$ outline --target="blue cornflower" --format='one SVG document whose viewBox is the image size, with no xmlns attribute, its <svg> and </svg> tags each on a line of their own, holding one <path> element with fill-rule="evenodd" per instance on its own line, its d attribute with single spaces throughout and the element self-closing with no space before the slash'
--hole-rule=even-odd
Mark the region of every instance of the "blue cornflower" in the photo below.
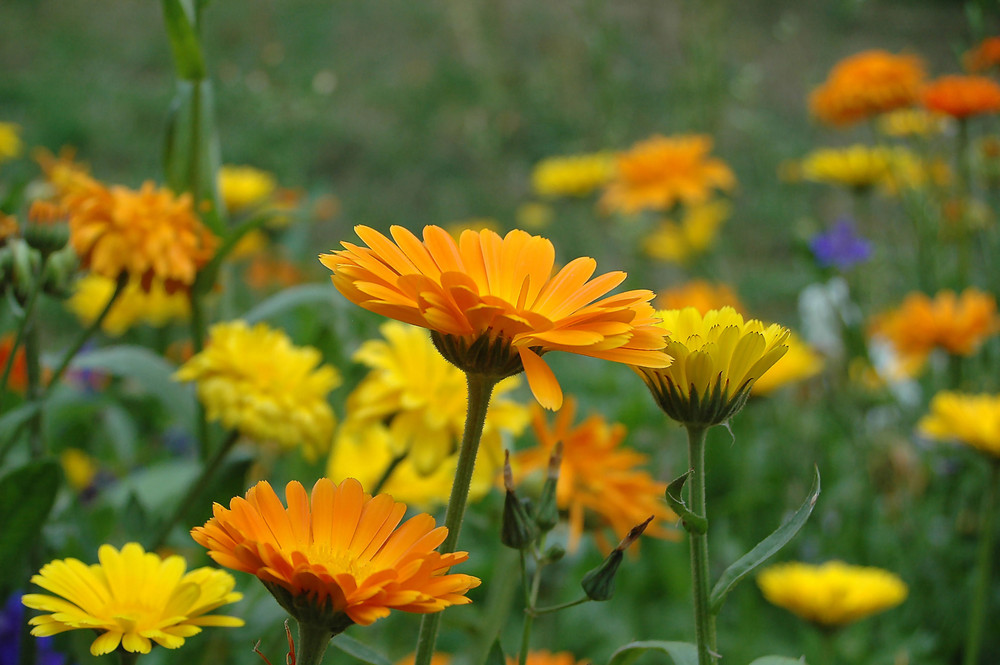
<svg viewBox="0 0 1000 665">
<path fill-rule="evenodd" d="M 828 231 L 815 235 L 810 242 L 810 248 L 821 267 L 833 267 L 844 270 L 869 259 L 872 251 L 871 243 L 856 233 L 852 220 L 841 218 Z"/>
<path fill-rule="evenodd" d="M 20 647 L 25 609 L 21 602 L 22 593 L 16 592 L 8 598 L 0 613 L 0 665 L 19 665 Z M 28 638 L 36 640 L 36 653 L 35 664 L 40 665 L 63 665 L 66 661 L 66 655 L 54 651 L 51 636 L 40 638 Z"/>
</svg>

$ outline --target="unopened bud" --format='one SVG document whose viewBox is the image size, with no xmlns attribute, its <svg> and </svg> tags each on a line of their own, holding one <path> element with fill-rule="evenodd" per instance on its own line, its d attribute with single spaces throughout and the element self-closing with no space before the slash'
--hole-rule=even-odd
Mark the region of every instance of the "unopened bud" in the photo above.
<svg viewBox="0 0 1000 665">
<path fill-rule="evenodd" d="M 584 591 L 590 600 L 601 601 L 609 600 L 613 595 L 615 590 L 615 577 L 624 555 L 624 551 L 641 535 L 653 518 L 652 516 L 644 522 L 632 528 L 626 536 L 619 544 L 605 559 L 600 565 L 587 573 L 581 582 Z"/>
<path fill-rule="evenodd" d="M 72 283 L 79 263 L 76 252 L 69 248 L 65 247 L 53 253 L 47 261 L 43 275 L 43 288 L 47 294 L 60 298 L 65 298 L 70 295 Z"/>
<path fill-rule="evenodd" d="M 558 442 L 553 450 L 549 463 L 547 477 L 542 489 L 539 505 L 535 520 L 542 532 L 548 532 L 558 524 L 559 514 L 557 502 L 557 488 L 562 455 L 562 443 Z"/>
<path fill-rule="evenodd" d="M 501 540 L 503 544 L 514 549 L 524 549 L 530 546 L 538 536 L 538 530 L 535 522 L 531 514 L 530 506 L 518 499 L 514 490 L 512 470 L 509 461 L 509 451 L 505 451 L 504 474 L 504 483 L 506 491 L 501 530 Z"/>
<path fill-rule="evenodd" d="M 557 544 L 554 544 L 547 549 L 544 555 L 545 563 L 554 563 L 560 560 L 565 556 L 566 552 L 565 548 Z"/>
<path fill-rule="evenodd" d="M 28 246 L 23 239 L 16 239 L 8 245 L 11 251 L 12 262 L 11 271 L 16 296 L 21 300 L 25 300 L 30 292 L 38 270 L 41 260 L 40 254 Z"/>
<path fill-rule="evenodd" d="M 67 224 L 63 223 L 44 224 L 40 223 L 28 223 L 24 229 L 23 236 L 26 242 L 45 256 L 60 250 L 68 244 L 69 238 L 69 229 Z"/>
</svg>

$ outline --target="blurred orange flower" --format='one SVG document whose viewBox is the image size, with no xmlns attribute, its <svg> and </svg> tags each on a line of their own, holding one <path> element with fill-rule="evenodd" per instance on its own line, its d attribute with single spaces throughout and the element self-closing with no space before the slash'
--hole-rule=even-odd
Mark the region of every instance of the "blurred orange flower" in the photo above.
<svg viewBox="0 0 1000 665">
<path fill-rule="evenodd" d="M 621 423 L 609 424 L 598 414 L 592 415 L 578 425 L 572 426 L 576 410 L 575 400 L 569 399 L 550 426 L 542 409 L 535 408 L 532 425 L 539 446 L 516 454 L 511 462 L 521 473 L 546 472 L 553 451 L 558 443 L 562 443 L 562 458 L 556 492 L 558 506 L 569 513 L 569 548 L 575 551 L 587 522 L 594 522 L 601 527 L 610 527 L 617 539 L 610 543 L 600 530 L 595 529 L 594 533 L 601 550 L 609 551 L 635 526 L 653 514 L 655 518 L 644 533 L 661 538 L 674 538 L 679 534 L 668 525 L 677 518 L 663 500 L 666 484 L 656 481 L 642 466 L 648 462 L 648 456 L 622 445 L 627 430 Z"/>
<path fill-rule="evenodd" d="M 740 313 L 744 313 L 745 309 L 736 294 L 728 285 L 721 283 L 713 283 L 706 280 L 692 280 L 681 285 L 661 292 L 656 303 L 660 309 L 682 309 L 686 307 L 694 307 L 703 315 L 710 310 L 730 306 Z"/>
<path fill-rule="evenodd" d="M 263 290 L 270 287 L 288 288 L 304 281 L 303 273 L 293 262 L 264 253 L 260 253 L 254 256 L 247 267 L 244 278 L 246 283 L 255 290 Z"/>
<path fill-rule="evenodd" d="M 897 352 L 904 356 L 924 357 L 936 348 L 942 348 L 952 354 L 968 356 L 975 353 L 984 340 L 1000 331 L 1000 319 L 997 315 L 996 301 L 993 296 L 973 288 L 968 288 L 958 296 L 951 290 L 940 291 L 933 299 L 922 293 L 910 293 L 899 307 L 874 318 L 870 328 L 871 333 L 887 338 Z"/>
<path fill-rule="evenodd" d="M 24 392 L 27 387 L 27 366 L 25 352 L 22 345 L 11 358 L 15 338 L 13 334 L 8 334 L 0 337 L 0 376 L 7 369 L 7 365 L 12 363 L 9 373 L 7 387 L 18 392 Z"/>
<path fill-rule="evenodd" d="M 714 190 L 732 190 L 736 185 L 735 175 L 723 160 L 707 156 L 713 145 L 712 139 L 704 135 L 687 135 L 668 137 L 657 135 L 634 145 L 630 151 L 619 154 L 615 175 L 606 187 L 601 203 L 604 209 L 630 214 L 646 210 L 668 210 L 677 203 L 695 204 L 707 202 Z"/>
<path fill-rule="evenodd" d="M 994 113 L 1000 111 L 1000 85 L 991 79 L 980 76 L 949 75 L 941 77 L 927 84 L 922 93 L 922 102 L 927 109 L 948 115 L 959 119 L 986 113 Z"/>
<path fill-rule="evenodd" d="M 869 118 L 875 115 L 911 105 L 917 101 L 925 75 L 922 61 L 914 55 L 895 55 L 883 50 L 868 50 L 844 59 L 834 66 L 825 82 L 813 91 L 809 100 L 810 110 L 821 122 L 836 126 L 846 126 Z"/>
<path fill-rule="evenodd" d="M 1000 36 L 994 36 L 985 39 L 974 48 L 965 53 L 963 59 L 963 63 L 967 71 L 975 73 L 981 72 L 1000 65 Z"/>
<path fill-rule="evenodd" d="M 515 229 L 503 237 L 489 230 L 463 232 L 458 243 L 441 227 L 425 226 L 422 241 L 401 226 L 391 227 L 392 241 L 370 227 L 358 226 L 355 230 L 368 247 L 342 242 L 345 249 L 320 256 L 321 263 L 333 271 L 332 282 L 348 300 L 378 314 L 430 329 L 436 346 L 451 362 L 467 372 L 502 378 L 524 371 L 535 398 L 546 408 L 558 409 L 562 402 L 562 391 L 551 369 L 540 356 L 553 349 L 645 367 L 663 367 L 671 363 L 664 352 L 666 330 L 656 327 L 651 291 L 635 290 L 598 299 L 625 280 L 625 272 L 612 272 L 591 279 L 597 264 L 592 258 L 576 258 L 553 275 L 554 247 L 549 240 Z"/>
</svg>

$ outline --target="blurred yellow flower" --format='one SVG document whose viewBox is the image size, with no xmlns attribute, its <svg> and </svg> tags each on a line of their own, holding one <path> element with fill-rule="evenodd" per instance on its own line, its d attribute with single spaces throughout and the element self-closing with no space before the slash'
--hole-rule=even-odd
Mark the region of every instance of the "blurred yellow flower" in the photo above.
<svg viewBox="0 0 1000 665">
<path fill-rule="evenodd" d="M 23 149 L 23 145 L 20 136 L 21 129 L 19 125 L 12 123 L 0 122 L 0 163 L 19 157 Z"/>
<path fill-rule="evenodd" d="M 61 451 L 59 458 L 66 479 L 70 486 L 78 492 L 88 489 L 92 484 L 97 474 L 97 465 L 94 459 L 80 448 L 70 447 Z"/>
<path fill-rule="evenodd" d="M 186 564 L 182 557 L 174 555 L 163 559 L 155 553 L 146 553 L 138 543 L 128 543 L 119 551 L 110 545 L 101 545 L 98 554 L 100 563 L 88 566 L 77 559 L 55 560 L 45 565 L 30 581 L 54 594 L 26 594 L 21 599 L 26 607 L 52 613 L 31 618 L 32 635 L 42 637 L 80 628 L 100 633 L 90 646 L 91 655 L 97 656 L 110 653 L 121 647 L 126 652 L 149 653 L 154 643 L 169 649 L 176 649 L 206 626 L 238 627 L 245 623 L 240 618 L 207 614 L 223 605 L 239 601 L 243 595 L 233 591 L 236 582 L 229 573 L 205 566 L 185 574 Z"/>
<path fill-rule="evenodd" d="M 600 548 L 607 553 L 635 526 L 649 517 L 655 517 L 644 533 L 659 538 L 676 538 L 680 534 L 670 526 L 677 518 L 663 500 L 666 484 L 656 481 L 644 467 L 648 462 L 647 456 L 623 445 L 627 429 L 620 423 L 609 424 L 598 414 L 593 414 L 575 426 L 576 400 L 569 399 L 550 424 L 541 408 L 534 409 L 533 427 L 538 446 L 514 454 L 511 462 L 519 474 L 545 476 L 556 445 L 562 442 L 562 455 L 556 492 L 557 506 L 568 513 L 569 523 L 568 549 L 575 551 L 586 525 L 598 526 L 593 531 Z M 614 532 L 615 538 L 610 542 L 602 531 L 604 527 Z"/>
<path fill-rule="evenodd" d="M 776 323 L 766 326 L 758 320 L 746 320 L 731 307 L 708 311 L 703 315 L 692 307 L 679 310 L 664 310 L 659 312 L 662 327 L 670 332 L 666 352 L 675 358 L 673 364 L 664 369 L 634 368 L 642 377 L 659 405 L 669 417 L 685 425 L 708 426 L 724 423 L 743 407 L 754 383 L 786 353 L 789 331 Z"/>
<path fill-rule="evenodd" d="M 880 115 L 877 120 L 876 127 L 882 134 L 893 137 L 925 136 L 942 132 L 946 126 L 948 121 L 947 116 L 930 112 L 924 109 L 914 108 L 902 108 Z"/>
<path fill-rule="evenodd" d="M 922 434 L 932 438 L 959 442 L 996 457 L 1000 457 L 1000 395 L 980 394 L 968 394 L 946 391 L 935 394 L 931 401 L 928 414 L 919 421 L 918 428 Z"/>
<path fill-rule="evenodd" d="M 262 322 L 251 327 L 241 320 L 212 325 L 207 346 L 183 364 L 174 375 L 175 380 L 196 382 L 198 397 L 206 409 L 207 417 L 260 443 L 273 442 L 287 449 L 301 446 L 307 459 L 315 459 L 330 449 L 335 422 L 334 412 L 327 401 L 327 394 L 341 382 L 339 373 L 329 365 L 322 365 L 321 353 L 313 347 L 295 347 L 283 331 L 272 329 Z"/>
<path fill-rule="evenodd" d="M 461 235 L 464 230 L 468 229 L 477 232 L 484 230 L 489 230 L 498 233 L 501 231 L 501 225 L 496 219 L 484 217 L 485 218 L 471 218 L 452 223 L 446 226 L 446 230 L 457 240 Z"/>
<path fill-rule="evenodd" d="M 657 135 L 636 144 L 628 151 L 618 155 L 617 168 L 602 197 L 601 204 L 604 209 L 630 214 L 645 210 L 668 211 L 676 204 L 696 205 L 707 202 L 715 190 L 729 191 L 736 187 L 735 175 L 723 160 L 709 156 L 714 141 L 707 135 L 684 135 L 668 137 Z"/>
<path fill-rule="evenodd" d="M 236 261 L 254 256 L 267 249 L 270 243 L 267 233 L 260 229 L 253 229 L 242 236 L 233 247 L 228 256 L 232 260 Z"/>
<path fill-rule="evenodd" d="M 838 561 L 831 561 L 818 566 L 796 562 L 773 565 L 763 570 L 756 579 L 765 598 L 773 604 L 788 610 L 806 620 L 824 627 L 836 627 L 845 625 L 897 606 L 906 599 L 908 592 L 906 584 L 895 574 L 879 568 L 854 566 Z"/>
<path fill-rule="evenodd" d="M 143 323 L 156 327 L 162 327 L 172 322 L 186 320 L 190 315 L 190 302 L 186 295 L 180 292 L 168 293 L 160 280 L 155 279 L 150 282 L 148 290 L 144 290 L 137 279 L 132 279 L 126 286 L 101 324 L 102 330 L 109 335 L 118 336 L 139 323 Z M 115 280 L 91 273 L 82 277 L 76 282 L 73 293 L 66 302 L 67 307 L 86 325 L 92 323 L 104 308 L 115 290 Z"/>
<path fill-rule="evenodd" d="M 1000 112 L 1000 84 L 990 78 L 979 76 L 948 75 L 938 78 L 926 85 L 922 92 L 922 100 L 925 107 L 930 110 L 960 119 L 982 114 Z"/>
<path fill-rule="evenodd" d="M 702 314 L 710 310 L 729 306 L 742 314 L 744 308 L 734 290 L 724 283 L 714 283 L 703 280 L 691 280 L 677 287 L 661 291 L 656 304 L 662 309 L 681 309 L 692 306 Z"/>
<path fill-rule="evenodd" d="M 250 166 L 223 165 L 219 170 L 218 177 L 218 184 L 221 196 L 228 211 L 234 214 L 262 205 L 274 194 L 277 188 L 277 181 L 272 174 Z"/>
<path fill-rule="evenodd" d="M 779 388 L 792 383 L 796 383 L 812 377 L 820 373 L 824 366 L 824 357 L 814 350 L 793 332 L 790 332 L 785 342 L 788 348 L 786 353 L 765 373 L 754 382 L 751 392 L 755 395 L 763 395 L 768 394 Z"/>
<path fill-rule="evenodd" d="M 917 101 L 925 75 L 923 64 L 920 59 L 912 55 L 895 55 L 882 50 L 869 50 L 845 58 L 832 68 L 826 81 L 811 93 L 809 103 L 811 112 L 822 122 L 836 126 L 846 126 L 892 110 L 912 105 Z"/>
<path fill-rule="evenodd" d="M 585 196 L 606 184 L 613 174 L 615 166 L 614 155 L 608 151 L 598 153 L 546 158 L 536 165 L 531 175 L 533 191 L 538 195 L 544 197 Z"/>
<path fill-rule="evenodd" d="M 883 183 L 890 174 L 891 149 L 857 144 L 846 148 L 825 148 L 816 150 L 808 154 L 802 161 L 800 165 L 802 179 L 810 181 L 856 188 L 866 188 Z"/>
<path fill-rule="evenodd" d="M 544 203 L 534 202 L 527 202 L 518 207 L 515 215 L 517 226 L 533 230 L 538 230 L 546 227 L 551 224 L 555 216 L 552 206 Z"/>
<path fill-rule="evenodd" d="M 680 223 L 669 220 L 662 220 L 643 241 L 643 248 L 647 255 L 658 260 L 683 264 L 687 263 L 710 248 L 717 236 L 719 228 L 730 215 L 731 208 L 729 204 L 723 201 L 712 201 L 686 207 Z"/>
</svg>

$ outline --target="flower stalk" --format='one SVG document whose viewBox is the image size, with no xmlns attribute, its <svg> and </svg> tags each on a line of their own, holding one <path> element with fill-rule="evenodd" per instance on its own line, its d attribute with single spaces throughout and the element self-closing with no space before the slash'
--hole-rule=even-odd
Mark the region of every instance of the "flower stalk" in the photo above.
<svg viewBox="0 0 1000 665">
<path fill-rule="evenodd" d="M 314 625 L 299 621 L 298 626 L 299 641 L 295 651 L 296 655 L 295 665 L 321 665 L 324 653 L 334 635 L 333 631 L 322 625 Z"/>
<path fill-rule="evenodd" d="M 717 663 L 715 616 L 711 612 L 709 604 L 709 592 L 708 535 L 700 529 L 688 528 L 689 534 L 695 623 L 699 665 L 713 665 Z M 705 446 L 707 427 L 692 425 L 687 425 L 689 461 L 691 472 L 688 479 L 689 485 L 689 504 L 691 512 L 706 520 L 705 458 Z"/>
<path fill-rule="evenodd" d="M 977 557 L 974 593 L 964 654 L 963 665 L 975 665 L 979 662 L 992 572 L 992 562 L 996 532 L 995 527 L 997 496 L 1000 489 L 1000 459 L 992 457 L 989 483 L 983 501 L 980 517 L 979 547 Z"/>
</svg>

